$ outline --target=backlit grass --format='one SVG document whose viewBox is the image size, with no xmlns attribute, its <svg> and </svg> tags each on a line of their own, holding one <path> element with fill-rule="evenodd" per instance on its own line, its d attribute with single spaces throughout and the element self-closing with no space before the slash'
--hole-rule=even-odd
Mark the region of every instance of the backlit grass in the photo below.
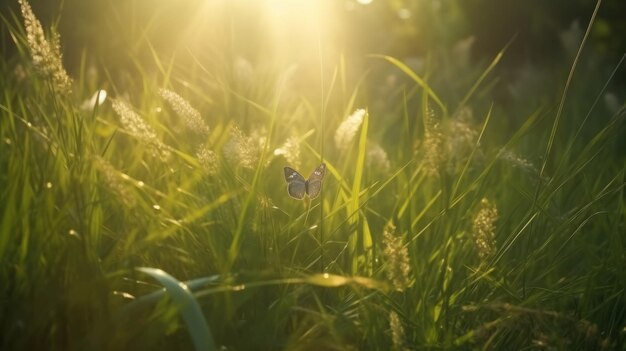
<svg viewBox="0 0 626 351">
<path fill-rule="evenodd" d="M 597 84 L 581 82 L 589 66 L 564 62 L 559 90 L 548 94 L 523 117 L 492 99 L 498 83 L 493 71 L 507 49 L 479 67 L 467 67 L 459 77 L 461 88 L 444 89 L 437 79 L 446 71 L 433 56 L 422 72 L 402 60 L 380 53 L 359 58 L 325 53 L 321 34 L 312 65 L 292 66 L 260 60 L 255 64 L 228 51 L 228 39 L 212 43 L 211 52 L 181 48 L 175 57 L 161 57 L 156 49 L 135 59 L 126 79 L 107 70 L 106 64 L 90 72 L 87 57 L 72 76 L 63 69 L 57 34 L 42 27 L 26 1 L 20 1 L 22 14 L 3 14 L 2 29 L 10 35 L 17 55 L 1 62 L 0 133 L 0 281 L 1 349 L 235 349 L 395 349 L 623 349 L 626 342 L 625 167 L 623 147 L 625 108 L 622 100 L 614 109 L 604 99 L 617 71 L 623 73 L 623 56 Z M 322 193 L 315 199 L 294 200 L 288 196 L 282 167 L 291 166 L 307 177 L 323 161 L 327 166 Z"/>
</svg>

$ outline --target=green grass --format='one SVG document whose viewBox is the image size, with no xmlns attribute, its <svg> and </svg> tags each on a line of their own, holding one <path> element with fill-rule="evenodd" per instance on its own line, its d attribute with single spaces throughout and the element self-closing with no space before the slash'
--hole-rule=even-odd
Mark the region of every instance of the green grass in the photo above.
<svg viewBox="0 0 626 351">
<path fill-rule="evenodd" d="M 598 103 L 614 75 L 624 70 L 621 60 L 601 82 L 576 90 L 578 68 L 562 64 L 568 82 L 520 122 L 507 117 L 517 114 L 492 101 L 494 68 L 506 51 L 499 52 L 490 63 L 464 73 L 473 80 L 448 101 L 431 83 L 438 71 L 421 75 L 397 58 L 377 54 L 366 58 L 372 74 L 352 70 L 349 59 L 320 63 L 319 83 L 294 88 L 298 73 L 279 65 L 256 69 L 253 77 L 242 77 L 230 56 L 224 62 L 187 51 L 175 59 L 162 59 L 154 49 L 152 62 L 134 61 L 135 80 L 122 83 L 104 68 L 92 79 L 84 65 L 75 75 L 71 95 L 57 94 L 53 82 L 37 74 L 32 63 L 21 17 L 3 17 L 2 29 L 12 36 L 17 55 L 1 63 L 0 132 L 0 299 L 1 349 L 334 349 L 626 349 L 626 194 L 626 166 L 623 148 L 625 106 L 611 113 Z M 282 169 L 288 162 L 274 152 L 290 137 L 300 142 L 299 170 L 306 176 L 323 160 L 328 166 L 322 195 L 318 199 L 298 201 L 288 197 Z M 159 94 L 160 87 L 175 91 L 199 110 L 210 131 L 204 135 L 190 129 Z M 482 255 L 474 240 L 484 197 L 497 209 L 491 253 Z M 155 131 L 151 139 L 130 130 L 111 106 L 114 100 L 123 101 Z M 367 109 L 347 149 L 335 145 L 336 128 L 357 108 Z M 104 104 L 81 108 L 83 100 L 105 85 L 109 95 Z M 395 73 L 401 82 L 384 91 L 378 71 Z M 196 152 L 201 145 L 214 152 L 215 158 L 208 169 Z M 386 151 L 389 168 L 371 151 L 376 143 Z M 23 77 L 14 72 L 18 65 L 28 72 Z"/>
</svg>

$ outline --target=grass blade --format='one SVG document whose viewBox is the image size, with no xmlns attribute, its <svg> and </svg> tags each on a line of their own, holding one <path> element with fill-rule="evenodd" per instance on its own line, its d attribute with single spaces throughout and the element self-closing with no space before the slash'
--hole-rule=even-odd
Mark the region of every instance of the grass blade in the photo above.
<svg viewBox="0 0 626 351">
<path fill-rule="evenodd" d="M 137 270 L 149 275 L 160 282 L 169 294 L 174 302 L 179 306 L 181 314 L 186 324 L 196 350 L 198 351 L 205 350 L 216 350 L 212 335 L 203 314 L 200 306 L 185 283 L 181 282 L 162 270 L 153 268 L 143 267 L 139 267 Z"/>
</svg>

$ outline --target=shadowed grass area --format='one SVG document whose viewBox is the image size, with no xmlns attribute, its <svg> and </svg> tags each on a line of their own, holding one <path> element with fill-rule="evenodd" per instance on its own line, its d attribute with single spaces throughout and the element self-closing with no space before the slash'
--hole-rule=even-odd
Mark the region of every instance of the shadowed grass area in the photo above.
<svg viewBox="0 0 626 351">
<path fill-rule="evenodd" d="M 17 55 L 0 63 L 0 213 L 0 349 L 316 349 L 623 349 L 626 342 L 625 204 L 626 166 L 623 148 L 626 111 L 623 100 L 612 109 L 601 105 L 615 76 L 624 72 L 624 55 L 603 78 L 589 83 L 577 80 L 593 69 L 593 61 L 581 68 L 584 39 L 573 65 L 563 63 L 563 84 L 522 119 L 495 100 L 497 85 L 494 68 L 507 53 L 504 49 L 483 65 L 457 72 L 466 85 L 443 92 L 435 62 L 453 60 L 451 52 L 434 53 L 422 70 L 385 53 L 359 58 L 327 55 L 320 33 L 313 74 L 306 62 L 297 67 L 261 60 L 254 64 L 228 50 L 234 37 L 211 43 L 208 51 L 185 47 L 166 59 L 147 41 L 149 61 L 135 59 L 126 79 L 101 68 L 90 72 L 85 61 L 71 77 L 62 65 L 58 35 L 42 27 L 27 2 L 20 0 L 21 14 L 3 14 L 2 31 L 9 33 Z M 327 166 L 320 197 L 298 201 L 288 196 L 282 167 L 290 165 L 307 177 L 323 161 Z M 235 9 L 222 5 L 230 20 L 239 20 Z"/>
</svg>

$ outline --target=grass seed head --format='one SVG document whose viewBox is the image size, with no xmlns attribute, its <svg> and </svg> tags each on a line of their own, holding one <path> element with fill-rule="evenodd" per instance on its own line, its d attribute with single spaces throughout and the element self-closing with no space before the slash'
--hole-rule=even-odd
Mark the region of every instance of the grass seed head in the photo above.
<svg viewBox="0 0 626 351">
<path fill-rule="evenodd" d="M 426 122 L 424 138 L 422 145 L 424 169 L 427 175 L 434 177 L 438 177 L 440 171 L 447 160 L 444 144 L 445 138 L 440 124 L 433 111 L 431 110 Z"/>
<path fill-rule="evenodd" d="M 453 118 L 448 121 L 445 126 L 445 150 L 447 157 L 448 164 L 447 171 L 451 174 L 453 174 L 465 166 L 467 160 L 470 156 L 478 140 L 479 133 L 474 127 L 472 109 L 465 107 Z"/>
<path fill-rule="evenodd" d="M 300 155 L 301 153 L 299 141 L 297 137 L 292 136 L 287 139 L 283 145 L 274 151 L 274 155 L 280 155 L 284 156 L 288 164 L 292 167 L 298 169 L 300 168 Z"/>
<path fill-rule="evenodd" d="M 390 162 L 386 151 L 377 143 L 368 141 L 367 146 L 366 162 L 369 167 L 375 169 L 380 172 L 385 174 L 389 172 L 391 168 Z"/>
<path fill-rule="evenodd" d="M 199 111 L 192 107 L 190 103 L 176 93 L 170 90 L 161 88 L 158 92 L 161 97 L 166 101 L 171 108 L 182 120 L 187 129 L 192 132 L 201 136 L 206 136 L 209 132 L 209 128 L 203 119 Z"/>
<path fill-rule="evenodd" d="M 403 343 L 405 336 L 404 332 L 404 328 L 401 321 L 399 315 L 394 311 L 389 312 L 389 320 L 390 328 L 392 339 L 393 350 L 404 350 Z"/>
<path fill-rule="evenodd" d="M 383 253 L 386 264 L 386 269 L 387 277 L 397 291 L 403 291 L 410 286 L 410 262 L 407 248 L 403 243 L 402 237 L 395 234 L 395 226 L 392 224 L 388 224 L 384 231 L 383 238 L 383 244 L 384 246 Z"/>
<path fill-rule="evenodd" d="M 480 208 L 473 220 L 473 236 L 478 254 L 481 259 L 486 259 L 495 253 L 496 249 L 496 243 L 495 236 L 496 226 L 495 224 L 498 218 L 498 211 L 495 205 L 485 198 L 483 198 L 480 203 Z"/>
<path fill-rule="evenodd" d="M 341 123 L 337 129 L 334 137 L 337 148 L 343 151 L 348 149 L 352 142 L 359 128 L 363 122 L 364 118 L 367 113 L 365 109 L 358 109 L 355 111 Z"/>
<path fill-rule="evenodd" d="M 537 169 L 534 164 L 530 161 L 526 159 L 521 157 L 515 153 L 509 150 L 504 150 L 499 154 L 499 158 L 508 162 L 515 167 L 521 169 L 530 173 L 538 173 Z"/>
<path fill-rule="evenodd" d="M 62 64 L 62 55 L 60 49 L 60 37 L 58 33 L 53 32 L 50 42 L 46 39 L 42 25 L 34 14 L 30 5 L 26 0 L 19 0 L 22 15 L 26 31 L 28 48 L 31 54 L 33 64 L 40 75 L 49 80 L 55 93 L 64 95 L 71 93 L 71 80 L 64 68 Z"/>
<path fill-rule="evenodd" d="M 520 156 L 514 152 L 506 149 L 501 149 L 497 157 L 515 168 L 520 170 L 529 175 L 533 177 L 539 177 L 540 172 L 533 162 L 527 159 Z M 549 180 L 546 177 L 544 180 L 545 181 Z"/>
<path fill-rule="evenodd" d="M 234 127 L 231 133 L 231 137 L 224 146 L 223 151 L 225 159 L 230 163 L 234 165 L 249 169 L 254 169 L 258 162 L 260 154 L 259 152 L 262 148 L 264 140 L 257 131 L 254 136 L 248 136 L 242 131 L 238 127 Z"/>
<path fill-rule="evenodd" d="M 206 145 L 202 145 L 197 149 L 196 156 L 200 164 L 207 174 L 211 175 L 215 175 L 219 170 L 218 159 L 217 154 Z"/>
<path fill-rule="evenodd" d="M 123 126 L 130 134 L 151 147 L 153 154 L 165 160 L 169 158 L 170 152 L 167 148 L 158 138 L 156 133 L 153 128 L 149 125 L 136 113 L 127 105 L 123 102 L 119 100 L 113 100 L 112 105 L 113 109 L 118 115 Z"/>
</svg>

